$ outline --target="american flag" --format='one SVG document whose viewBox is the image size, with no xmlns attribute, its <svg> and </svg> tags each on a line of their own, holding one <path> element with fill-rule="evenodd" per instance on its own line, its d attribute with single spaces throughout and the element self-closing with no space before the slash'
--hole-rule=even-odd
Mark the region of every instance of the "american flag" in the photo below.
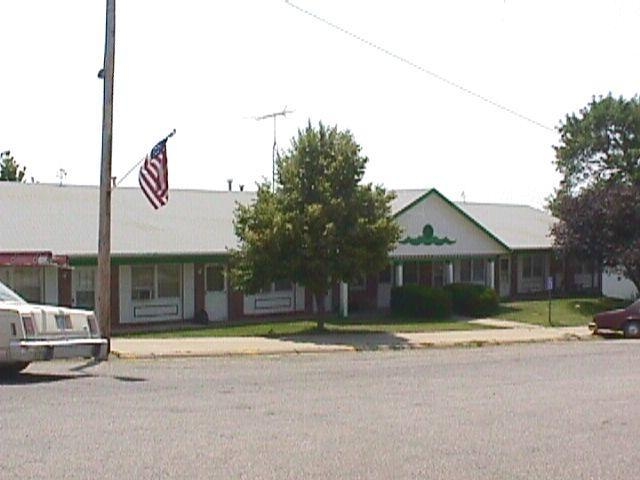
<svg viewBox="0 0 640 480">
<path fill-rule="evenodd" d="M 151 151 L 145 158 L 139 172 L 139 183 L 145 196 L 156 210 L 168 202 L 168 174 L 166 144 L 167 140 L 166 138 L 156 144 Z"/>
</svg>

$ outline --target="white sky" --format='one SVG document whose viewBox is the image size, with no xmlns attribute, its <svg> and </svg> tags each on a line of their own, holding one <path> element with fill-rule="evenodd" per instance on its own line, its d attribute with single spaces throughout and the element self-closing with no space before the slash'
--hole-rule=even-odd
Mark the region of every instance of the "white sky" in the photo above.
<svg viewBox="0 0 640 480">
<path fill-rule="evenodd" d="M 306 15 L 281 0 L 123 0 L 117 1 L 113 175 L 121 177 L 174 127 L 178 133 L 167 143 L 171 188 L 226 190 L 228 177 L 252 190 L 262 178 L 271 179 L 272 120 L 257 122 L 252 117 L 288 108 L 295 112 L 277 122 L 278 147 L 289 147 L 291 137 L 311 119 L 350 130 L 369 158 L 365 180 L 390 188 L 436 188 L 452 200 L 494 202 L 522 203 L 540 207 L 559 181 L 553 162 L 557 133 L 520 119 L 378 51 Z M 635 95 L 640 84 L 639 28 L 640 4 L 635 0 L 438 0 L 291 0 L 296 4 L 430 71 L 552 128 L 566 115 L 586 105 L 594 94 Z M 104 56 L 105 0 L 1 0 L 2 39 L 0 43 L 0 151 L 10 149 L 16 161 L 27 168 L 27 175 L 42 183 L 56 183 L 59 169 L 67 170 L 65 183 L 98 185 L 100 174 L 102 99 L 103 82 L 96 77 Z M 137 168 L 121 185 L 137 186 Z"/>
</svg>

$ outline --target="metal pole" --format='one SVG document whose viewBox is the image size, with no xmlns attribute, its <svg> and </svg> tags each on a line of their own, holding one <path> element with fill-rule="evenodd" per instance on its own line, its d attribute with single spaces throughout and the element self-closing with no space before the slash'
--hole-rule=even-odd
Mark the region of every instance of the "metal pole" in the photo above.
<svg viewBox="0 0 640 480">
<path fill-rule="evenodd" d="M 274 123 L 273 126 L 274 139 L 272 149 L 272 191 L 275 191 L 275 164 L 277 144 L 276 129 L 276 121 L 278 116 L 282 116 L 284 117 L 288 114 L 294 111 L 289 110 L 285 107 L 282 111 L 268 114 L 257 117 L 253 117 L 258 121 L 263 120 L 269 118 L 273 118 Z"/>
<path fill-rule="evenodd" d="M 276 129 L 276 122 L 277 116 L 275 115 L 273 116 L 274 126 L 274 131 L 273 129 L 274 135 L 273 139 L 274 138 L 272 150 L 272 191 L 275 191 L 275 160 L 277 144 Z"/>
<path fill-rule="evenodd" d="M 103 98 L 102 146 L 99 206 L 98 270 L 97 281 L 98 290 L 97 307 L 97 315 L 103 336 L 108 339 L 110 351 L 111 327 L 110 309 L 111 303 L 111 257 L 110 253 L 111 221 L 111 167 L 112 145 L 113 103 L 113 90 L 115 43 L 115 0 L 106 0 L 106 19 L 104 65 L 103 79 L 104 83 Z"/>
</svg>

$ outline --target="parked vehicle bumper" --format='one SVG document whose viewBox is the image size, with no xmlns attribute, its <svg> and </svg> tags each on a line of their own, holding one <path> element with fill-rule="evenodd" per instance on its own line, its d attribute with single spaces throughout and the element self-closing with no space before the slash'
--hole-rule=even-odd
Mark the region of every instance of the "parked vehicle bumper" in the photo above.
<svg viewBox="0 0 640 480">
<path fill-rule="evenodd" d="M 26 362 L 46 360 L 77 358 L 94 358 L 97 360 L 106 360 L 108 353 L 108 344 L 107 339 L 101 338 L 81 338 L 77 339 L 69 339 L 51 340 L 31 339 L 12 341 L 9 348 L 8 360 L 11 362 Z"/>
</svg>

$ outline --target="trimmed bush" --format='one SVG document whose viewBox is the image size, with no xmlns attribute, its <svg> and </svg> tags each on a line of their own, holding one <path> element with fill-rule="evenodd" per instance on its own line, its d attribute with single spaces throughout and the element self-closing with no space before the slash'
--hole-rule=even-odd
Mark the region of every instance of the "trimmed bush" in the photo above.
<svg viewBox="0 0 640 480">
<path fill-rule="evenodd" d="M 496 291 L 490 288 L 480 285 L 472 284 L 455 283 L 444 286 L 444 290 L 450 292 L 453 304 L 453 311 L 457 314 L 474 317 L 483 317 L 491 315 L 497 312 L 499 304 L 499 298 Z"/>
<path fill-rule="evenodd" d="M 450 293 L 442 289 L 434 288 L 418 285 L 407 285 L 405 286 L 392 288 L 391 295 L 391 310 L 393 314 L 406 317 L 415 317 L 429 319 L 440 319 L 450 317 L 452 312 L 452 301 Z"/>
</svg>

